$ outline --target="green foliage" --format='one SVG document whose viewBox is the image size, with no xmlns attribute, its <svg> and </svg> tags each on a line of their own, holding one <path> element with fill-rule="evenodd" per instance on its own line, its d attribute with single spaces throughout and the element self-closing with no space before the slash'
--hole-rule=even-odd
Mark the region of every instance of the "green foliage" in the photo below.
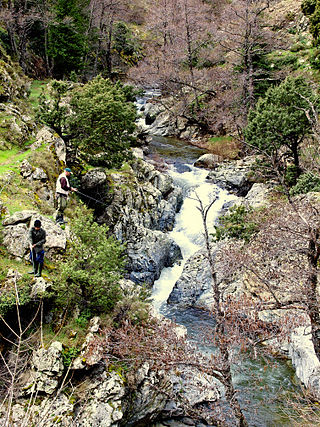
<svg viewBox="0 0 320 427">
<path fill-rule="evenodd" d="M 259 99 L 255 110 L 250 111 L 248 119 L 248 124 L 244 132 L 246 141 L 252 147 L 256 148 L 258 152 L 268 156 L 271 161 L 278 169 L 286 169 L 285 164 L 292 162 L 295 166 L 297 171 L 299 171 L 299 162 L 300 146 L 304 138 L 310 133 L 311 127 L 310 123 L 304 111 L 310 109 L 309 101 L 318 106 L 318 101 L 310 88 L 304 79 L 300 77 L 296 78 L 288 77 L 285 81 L 278 86 L 270 88 L 266 93 L 265 97 Z"/>
<path fill-rule="evenodd" d="M 299 176 L 300 172 L 295 165 L 288 165 L 285 170 L 284 179 L 285 177 L 285 182 L 288 187 L 291 187 L 296 184 L 297 178 Z"/>
<path fill-rule="evenodd" d="M 5 316 L 7 312 L 14 308 L 17 303 L 17 298 L 15 289 L 13 284 L 9 285 L 11 286 L 6 286 L 6 288 L 1 290 L 0 295 L 0 315 Z M 30 301 L 31 285 L 31 281 L 30 276 L 24 274 L 21 279 L 17 281 L 17 286 L 19 302 L 19 305 L 22 306 L 26 304 Z"/>
<path fill-rule="evenodd" d="M 71 103 L 74 113 L 69 119 L 69 130 L 72 136 L 72 143 L 92 156 L 99 154 L 98 159 L 96 156 L 96 161 L 103 161 L 109 167 L 120 167 L 123 162 L 131 156 L 129 149 L 134 140 L 131 135 L 135 128 L 136 110 L 132 102 L 128 102 L 127 99 L 133 97 L 133 90 L 119 83 L 114 84 L 109 80 L 99 76 L 83 86 L 74 90 Z"/>
<path fill-rule="evenodd" d="M 72 308 L 78 305 L 81 311 L 88 309 L 93 313 L 109 312 L 121 297 L 121 293 L 119 281 L 122 276 L 125 262 L 123 254 L 124 248 L 114 237 L 108 237 L 108 228 L 105 224 L 100 226 L 94 222 L 93 215 L 86 207 L 78 208 L 74 211 L 74 217 L 71 224 L 72 234 L 70 242 L 70 247 L 65 262 L 60 265 L 60 273 L 54 285 L 54 289 L 57 296 L 57 303 L 62 306 L 66 306 Z"/>
<path fill-rule="evenodd" d="M 126 23 L 121 21 L 116 23 L 114 27 L 113 38 L 113 50 L 118 53 L 122 60 L 127 64 L 132 65 L 136 65 L 142 57 L 141 51 L 141 47 L 137 39 L 135 38 L 133 33 Z"/>
<path fill-rule="evenodd" d="M 41 122 L 46 124 L 52 128 L 61 135 L 64 128 L 66 119 L 67 107 L 65 104 L 61 104 L 62 97 L 64 96 L 69 88 L 69 84 L 68 82 L 53 80 L 50 84 L 50 99 L 47 98 L 46 92 L 43 89 L 39 98 L 38 108 L 37 115 L 37 119 Z"/>
<path fill-rule="evenodd" d="M 75 320 L 77 325 L 82 328 L 86 328 L 92 315 L 91 311 L 90 309 L 86 309 L 81 312 L 81 313 Z"/>
<path fill-rule="evenodd" d="M 306 172 L 299 177 L 296 184 L 290 191 L 291 195 L 303 194 L 314 191 L 316 192 L 320 192 L 320 176 L 315 174 L 311 172 Z"/>
<path fill-rule="evenodd" d="M 252 236 L 257 232 L 258 228 L 257 224 L 249 220 L 248 217 L 251 211 L 246 209 L 244 206 L 240 205 L 241 206 L 234 206 L 229 209 L 228 213 L 219 219 L 219 226 L 215 227 L 215 232 L 213 236 L 215 241 L 220 241 L 226 238 L 231 238 L 242 239 L 246 241 L 244 242 L 249 242 Z"/>
<path fill-rule="evenodd" d="M 301 5 L 302 12 L 307 16 L 308 16 L 312 15 L 315 11 L 317 2 L 317 0 L 304 0 Z"/>
<path fill-rule="evenodd" d="M 77 357 L 81 350 L 75 347 L 67 347 L 69 348 L 64 348 L 62 352 L 63 363 L 65 367 L 69 367 L 74 359 Z"/>
<path fill-rule="evenodd" d="M 88 21 L 89 17 L 85 13 L 85 8 L 89 1 L 87 0 L 55 0 L 53 10 L 55 18 L 49 27 L 48 42 L 48 54 L 52 61 L 54 70 L 54 74 L 60 77 L 67 76 L 73 71 L 78 71 L 82 68 L 83 58 L 87 50 L 87 35 Z"/>
</svg>

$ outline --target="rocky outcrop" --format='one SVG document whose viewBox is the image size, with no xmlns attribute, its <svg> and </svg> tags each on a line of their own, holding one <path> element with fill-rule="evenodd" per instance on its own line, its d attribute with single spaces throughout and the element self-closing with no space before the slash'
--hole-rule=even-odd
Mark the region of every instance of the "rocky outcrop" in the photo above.
<svg viewBox="0 0 320 427">
<path fill-rule="evenodd" d="M 168 304 L 173 304 L 180 308 L 192 307 L 195 306 L 200 296 L 211 289 L 212 285 L 212 279 L 207 259 L 203 250 L 200 250 L 190 257 L 187 261 L 184 267 L 181 275 L 175 284 L 167 300 Z"/>
<path fill-rule="evenodd" d="M 238 196 L 245 196 L 251 188 L 253 183 L 250 180 L 250 176 L 252 172 L 252 166 L 255 161 L 256 157 L 248 157 L 243 159 L 222 164 L 214 170 L 209 172 L 207 179 L 220 186 L 221 187 L 233 192 Z"/>
<path fill-rule="evenodd" d="M 127 269 L 130 278 L 138 283 L 147 283 L 151 285 L 158 278 L 163 267 L 170 266 L 181 257 L 181 252 L 175 242 L 165 233 L 173 228 L 176 212 L 180 209 L 182 201 L 182 194 L 180 190 L 174 187 L 170 177 L 159 172 L 151 165 L 137 158 L 132 164 L 132 167 L 120 172 L 108 174 L 101 169 L 95 169 L 88 172 L 82 179 L 82 188 L 85 193 L 100 200 L 105 200 L 105 205 L 101 204 L 97 205 L 97 209 L 100 213 L 98 217 L 98 222 L 107 224 L 119 240 L 126 243 L 128 259 Z"/>
<path fill-rule="evenodd" d="M 289 347 L 289 356 L 296 371 L 296 375 L 312 394 L 314 398 L 318 400 L 320 397 L 320 362 L 315 353 L 314 347 L 311 338 L 311 329 L 310 325 L 305 327 L 299 327 L 292 332 Z"/>
<path fill-rule="evenodd" d="M 51 151 L 54 151 L 58 159 L 62 164 L 66 164 L 66 146 L 63 140 L 58 134 L 48 127 L 44 125 L 44 127 L 40 129 L 36 135 L 36 140 L 33 146 L 34 149 L 39 148 L 43 144 L 47 145 Z"/>
<path fill-rule="evenodd" d="M 254 183 L 249 191 L 245 197 L 243 203 L 246 207 L 259 208 L 268 204 L 268 198 L 272 191 L 272 187 L 273 186 L 262 183 Z"/>
<path fill-rule="evenodd" d="M 15 426 L 34 425 L 41 427 L 53 427 L 60 418 L 63 426 L 70 427 L 75 425 L 83 427 L 118 427 L 122 426 L 151 425 L 156 419 L 185 417 L 187 409 L 197 408 L 216 401 L 221 395 L 221 385 L 211 376 L 195 368 L 177 364 L 172 369 L 168 364 L 168 369 L 158 369 L 146 360 L 136 368 L 131 368 L 127 373 L 120 365 L 111 363 L 106 356 L 108 351 L 107 338 L 100 329 L 100 319 L 96 317 L 91 320 L 80 358 L 84 360 L 85 367 L 73 362 L 68 369 L 75 372 L 67 385 L 64 378 L 68 367 L 62 362 L 67 351 L 60 342 L 54 342 L 47 348 L 41 348 L 33 352 L 29 370 L 23 376 L 20 395 L 15 401 L 12 411 L 11 418 L 15 420 Z M 92 336 L 104 340 L 104 347 L 99 349 L 100 357 L 88 364 L 87 354 L 92 352 Z M 121 283 L 131 294 L 137 292 L 137 287 L 131 282 Z M 158 321 L 168 323 L 175 331 L 176 325 L 157 314 Z M 181 328 L 177 327 L 177 336 L 181 336 Z M 32 400 L 32 396 L 37 396 L 36 400 Z M 29 407 L 27 411 L 20 410 Z"/>
<path fill-rule="evenodd" d="M 63 373 L 64 369 L 62 358 L 62 354 L 63 348 L 60 342 L 57 341 L 52 343 L 48 349 L 42 348 L 34 352 L 31 363 L 31 368 L 27 375 L 27 379 L 22 387 L 22 395 L 27 396 L 37 392 L 42 392 L 49 395 L 54 393 L 59 383 L 59 380 Z"/>
<path fill-rule="evenodd" d="M 20 98 L 26 98 L 28 94 L 28 90 L 30 85 L 30 82 L 27 77 L 23 74 L 22 70 L 18 64 L 14 64 L 9 56 L 6 54 L 4 49 L 0 43 L 0 81 L 1 91 L 0 102 L 14 101 Z"/>
<path fill-rule="evenodd" d="M 161 99 L 161 103 L 155 99 L 149 100 L 146 101 L 137 105 L 140 116 L 137 122 L 137 128 L 136 132 L 141 139 L 147 135 L 162 136 L 176 136 L 182 139 L 189 140 L 197 138 L 199 136 L 200 132 L 199 128 L 190 122 L 187 118 L 180 116 L 175 113 L 177 102 L 176 98 L 170 97 Z"/>
<path fill-rule="evenodd" d="M 11 216 L 6 217 L 3 221 L 4 228 L 3 229 L 3 238 L 4 236 L 3 244 L 11 255 L 22 259 L 29 254 L 29 247 L 28 234 L 29 228 L 33 226 L 35 220 L 39 218 L 42 223 L 42 226 L 46 231 L 47 236 L 45 245 L 46 257 L 49 259 L 54 259 L 57 254 L 66 249 L 67 236 L 67 232 L 57 225 L 50 219 L 42 215 L 40 215 L 35 211 L 26 210 L 24 211 L 17 212 Z"/>
</svg>

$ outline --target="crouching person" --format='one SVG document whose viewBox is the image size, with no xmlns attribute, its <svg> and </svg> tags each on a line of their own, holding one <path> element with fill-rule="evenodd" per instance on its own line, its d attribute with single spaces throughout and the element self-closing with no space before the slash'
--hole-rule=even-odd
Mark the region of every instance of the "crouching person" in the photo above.
<svg viewBox="0 0 320 427">
<path fill-rule="evenodd" d="M 46 241 L 46 234 L 45 230 L 41 226 L 41 220 L 35 220 L 34 225 L 30 230 L 29 233 L 30 253 L 30 257 L 33 264 L 33 271 L 29 272 L 29 274 L 34 274 L 35 277 L 39 277 L 41 276 L 44 260 L 44 248 L 43 246 Z"/>
</svg>

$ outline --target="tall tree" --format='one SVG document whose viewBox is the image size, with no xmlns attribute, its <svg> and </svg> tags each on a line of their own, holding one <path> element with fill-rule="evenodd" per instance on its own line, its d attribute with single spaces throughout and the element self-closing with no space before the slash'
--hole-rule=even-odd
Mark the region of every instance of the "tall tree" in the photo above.
<svg viewBox="0 0 320 427">
<path fill-rule="evenodd" d="M 245 123 L 249 111 L 255 102 L 255 82 L 260 72 L 259 67 L 257 67 L 257 59 L 267 52 L 270 47 L 270 33 L 263 21 L 264 12 L 269 8 L 270 0 L 232 0 L 231 4 L 226 5 L 221 13 L 219 32 L 220 43 L 233 67 L 237 74 L 237 78 L 238 82 L 241 86 L 241 98 L 239 104 L 239 109 L 242 114 L 243 122 Z"/>
<path fill-rule="evenodd" d="M 78 72 L 82 66 L 84 56 L 87 49 L 87 41 L 85 37 L 88 24 L 88 17 L 85 12 L 89 0 L 82 1 L 78 0 L 55 0 L 53 7 L 55 15 L 55 19 L 49 27 L 48 40 L 48 55 L 51 59 L 53 72 L 55 76 L 60 77 L 67 75 L 72 71 Z"/>
<path fill-rule="evenodd" d="M 312 126 L 308 117 L 308 112 L 310 109 L 310 104 L 315 105 L 315 97 L 311 88 L 302 77 L 294 78 L 289 77 L 281 84 L 268 90 L 265 97 L 260 99 L 257 104 L 256 109 L 250 112 L 245 133 L 246 142 L 252 147 L 258 149 L 263 155 L 267 156 L 273 168 L 281 176 L 285 175 L 290 164 L 294 165 L 296 178 L 300 172 L 300 151 L 301 145 L 304 140 L 312 131 Z"/>
</svg>

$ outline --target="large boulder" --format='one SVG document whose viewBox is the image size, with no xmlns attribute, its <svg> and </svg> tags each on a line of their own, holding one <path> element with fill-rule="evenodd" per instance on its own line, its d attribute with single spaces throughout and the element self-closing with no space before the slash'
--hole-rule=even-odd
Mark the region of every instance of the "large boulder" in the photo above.
<svg viewBox="0 0 320 427">
<path fill-rule="evenodd" d="M 252 187 L 245 197 L 244 200 L 244 205 L 248 207 L 257 208 L 268 205 L 268 198 L 272 190 L 273 189 L 269 186 L 263 183 L 254 183 Z"/>
<path fill-rule="evenodd" d="M 194 164 L 195 167 L 213 169 L 215 169 L 218 165 L 223 160 L 222 157 L 214 154 L 207 153 L 198 158 Z"/>
<path fill-rule="evenodd" d="M 35 220 L 38 219 L 42 221 L 42 228 L 44 228 L 47 236 L 45 245 L 46 257 L 50 259 L 54 259 L 55 255 L 60 252 L 65 250 L 67 239 L 67 232 L 57 225 L 50 219 L 44 216 L 39 214 L 35 211 L 26 210 L 24 211 L 17 212 L 11 216 L 8 216 L 3 222 L 4 227 L 3 232 L 4 239 L 3 242 L 9 253 L 17 257 L 22 258 L 29 253 L 29 245 L 28 234 L 29 230 L 33 225 Z"/>
<path fill-rule="evenodd" d="M 311 340 L 311 326 L 306 327 L 304 326 L 295 329 L 291 334 L 291 337 L 289 345 L 289 356 L 296 371 L 296 375 L 309 390 L 315 399 L 320 399 L 320 362 L 316 355 L 313 344 Z"/>
<path fill-rule="evenodd" d="M 127 247 L 127 252 L 129 260 L 127 267 L 130 273 L 130 279 L 133 281 L 141 284 L 144 283 L 151 285 L 160 277 L 161 270 L 165 267 L 171 267 L 177 260 L 182 259 L 181 251 L 178 245 L 170 238 L 162 232 L 154 230 L 149 230 L 144 228 L 144 229 L 139 230 L 128 240 Z"/>
<path fill-rule="evenodd" d="M 172 394 L 173 385 L 168 374 L 164 370 L 158 371 L 151 370 L 149 363 L 145 362 L 134 374 L 134 383 L 136 387 L 136 392 L 130 396 L 129 400 L 128 411 L 126 419 L 126 426 L 142 425 L 148 425 L 152 420 L 156 419 L 166 406 L 168 399 L 168 395 Z"/>
<path fill-rule="evenodd" d="M 193 307 L 203 293 L 211 289 L 212 285 L 212 279 L 207 258 L 203 250 L 199 250 L 187 260 L 181 275 L 175 284 L 168 298 L 167 303 L 172 304 L 180 308 Z"/>
<path fill-rule="evenodd" d="M 31 364 L 31 370 L 26 374 L 27 380 L 22 389 L 22 395 L 26 396 L 32 394 L 36 391 L 51 395 L 55 392 L 59 382 L 59 378 L 62 376 L 64 369 L 62 358 L 62 353 L 63 349 L 62 344 L 58 341 L 54 341 L 48 349 L 42 348 L 33 353 Z"/>
<path fill-rule="evenodd" d="M 106 223 L 118 239 L 126 244 L 128 259 L 127 267 L 130 279 L 138 283 L 144 282 L 151 285 L 158 278 L 163 267 L 171 266 L 176 260 L 181 258 L 180 249 L 165 232 L 173 230 L 176 212 L 180 209 L 182 202 L 182 191 L 174 186 L 170 177 L 158 171 L 151 165 L 137 158 L 127 170 L 106 174 L 102 169 L 95 169 L 88 172 L 82 179 L 82 188 L 90 197 L 106 201 L 97 205 L 97 211 L 101 213 L 98 217 L 98 223 Z"/>
<path fill-rule="evenodd" d="M 256 160 L 256 158 L 252 156 L 239 160 L 221 164 L 219 167 L 214 170 L 209 172 L 207 179 L 220 186 L 229 190 L 233 192 L 239 196 L 245 196 L 252 187 L 252 183 L 250 180 L 250 176 L 252 172 L 252 166 Z"/>
<path fill-rule="evenodd" d="M 114 427 L 118 426 L 123 417 L 123 406 L 122 399 L 125 393 L 125 389 L 124 378 L 115 371 L 105 371 L 101 374 L 95 376 L 83 383 L 82 388 L 86 390 L 83 394 L 83 403 L 77 411 L 77 427 Z"/>
<path fill-rule="evenodd" d="M 3 231 L 3 237 L 4 235 L 3 243 L 6 248 L 10 254 L 16 257 L 23 258 L 29 248 L 28 233 L 28 229 L 27 225 L 23 223 L 18 223 L 20 224 L 6 226 Z"/>
</svg>

